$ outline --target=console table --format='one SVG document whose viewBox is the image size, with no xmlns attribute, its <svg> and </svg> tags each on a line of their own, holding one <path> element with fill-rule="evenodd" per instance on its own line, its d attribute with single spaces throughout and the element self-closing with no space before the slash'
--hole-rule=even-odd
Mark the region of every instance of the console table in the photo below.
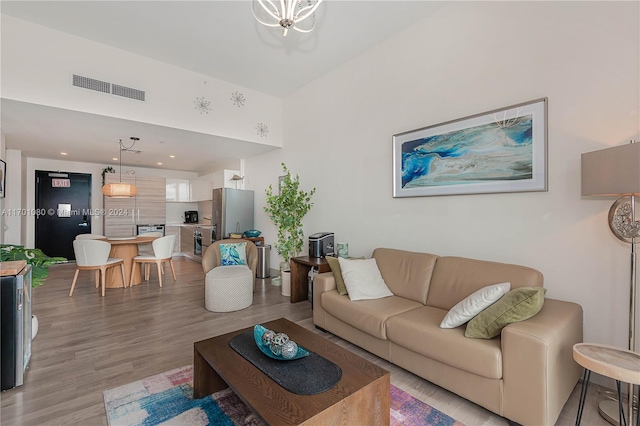
<svg viewBox="0 0 640 426">
<path fill-rule="evenodd" d="M 331 270 L 329 265 L 325 258 L 318 258 L 305 256 L 291 258 L 290 264 L 291 274 L 291 291 L 290 302 L 295 303 L 309 299 L 308 298 L 308 274 L 312 267 L 316 267 L 319 273 L 328 272 Z"/>
</svg>

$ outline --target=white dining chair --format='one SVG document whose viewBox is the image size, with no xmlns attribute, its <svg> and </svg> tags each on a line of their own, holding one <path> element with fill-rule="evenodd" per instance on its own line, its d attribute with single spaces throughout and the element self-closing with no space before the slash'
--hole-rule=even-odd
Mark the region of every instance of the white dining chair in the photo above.
<svg viewBox="0 0 640 426">
<path fill-rule="evenodd" d="M 155 239 L 152 244 L 154 255 L 140 255 L 133 258 L 133 268 L 135 268 L 138 263 L 145 266 L 144 275 L 144 280 L 149 281 L 150 265 L 152 263 L 156 263 L 158 272 L 159 286 L 162 287 L 163 263 L 168 262 L 170 266 L 173 276 L 175 282 L 177 280 L 174 267 L 172 260 L 172 255 L 175 242 L 175 235 L 171 235 Z M 130 287 L 132 283 L 134 274 L 132 269 Z"/>
<path fill-rule="evenodd" d="M 100 239 L 107 238 L 103 235 L 99 234 L 94 234 L 88 233 L 90 234 L 80 234 L 75 237 L 75 239 L 79 240 L 86 239 Z"/>
<path fill-rule="evenodd" d="M 124 285 L 126 288 L 126 282 L 124 264 L 123 259 L 115 258 L 110 258 L 109 255 L 111 248 L 111 244 L 107 242 L 93 239 L 77 239 L 73 241 L 73 246 L 77 264 L 69 296 L 72 296 L 80 270 L 95 270 L 96 276 L 96 289 L 98 286 L 98 279 L 100 275 L 101 290 L 102 296 L 105 297 L 106 278 L 106 269 L 120 265 Z"/>
<path fill-rule="evenodd" d="M 140 244 L 139 243 L 138 248 L 139 255 L 153 255 L 153 251 L 151 245 L 152 244 Z M 164 236 L 162 232 L 158 232 L 155 231 L 151 232 L 147 232 L 142 234 L 138 234 L 139 237 L 156 237 L 156 238 Z"/>
</svg>

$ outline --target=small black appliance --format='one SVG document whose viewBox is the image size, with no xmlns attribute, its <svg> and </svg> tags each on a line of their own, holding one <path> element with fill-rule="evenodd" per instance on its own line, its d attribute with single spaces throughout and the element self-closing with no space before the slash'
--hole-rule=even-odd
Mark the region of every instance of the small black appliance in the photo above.
<svg viewBox="0 0 640 426">
<path fill-rule="evenodd" d="M 309 257 L 319 258 L 334 254 L 334 233 L 326 232 L 321 232 L 309 236 Z"/>
<path fill-rule="evenodd" d="M 185 223 L 198 223 L 198 211 L 185 211 L 184 215 L 185 221 Z"/>
</svg>

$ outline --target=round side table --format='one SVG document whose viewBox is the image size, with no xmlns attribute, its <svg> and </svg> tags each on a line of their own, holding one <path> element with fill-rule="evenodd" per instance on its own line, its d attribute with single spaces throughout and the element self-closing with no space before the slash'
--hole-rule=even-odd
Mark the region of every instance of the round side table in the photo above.
<svg viewBox="0 0 640 426">
<path fill-rule="evenodd" d="M 632 403 L 629 404 L 629 425 L 626 422 L 623 405 L 621 398 L 621 381 L 634 385 L 640 385 L 640 353 L 634 352 L 611 346 L 592 343 L 581 343 L 573 345 L 573 359 L 584 368 L 584 373 L 579 406 L 575 425 L 580 425 L 591 371 L 616 380 L 618 399 L 619 425 L 625 425 L 632 426 L 633 414 Z M 640 426 L 640 414 L 636 418 L 636 426 Z M 633 401 L 634 392 L 630 391 L 629 399 Z M 629 388 L 634 389 L 633 385 Z"/>
</svg>

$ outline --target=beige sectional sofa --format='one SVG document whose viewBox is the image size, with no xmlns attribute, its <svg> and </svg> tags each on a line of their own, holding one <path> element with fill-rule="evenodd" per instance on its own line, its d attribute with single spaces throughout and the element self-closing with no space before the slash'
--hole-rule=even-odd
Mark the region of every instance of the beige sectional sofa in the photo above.
<svg viewBox="0 0 640 426">
<path fill-rule="evenodd" d="M 315 275 L 314 279 L 313 302 L 314 325 L 332 333 L 433 383 L 449 390 L 511 421 L 525 425 L 553 425 L 581 375 L 581 369 L 572 359 L 572 346 L 583 340 L 583 309 L 578 304 L 546 298 L 541 312 L 527 320 L 507 325 L 499 336 L 490 340 L 465 338 L 465 325 L 451 329 L 441 329 L 439 325 L 447 313 L 454 305 L 480 288 L 502 282 L 511 282 L 511 288 L 543 285 L 543 275 L 538 271 L 528 267 L 456 257 L 440 257 L 436 255 L 383 248 L 377 248 L 373 254 L 384 281 L 395 296 L 371 300 L 350 301 L 349 297 L 338 294 L 332 272 Z"/>
</svg>

